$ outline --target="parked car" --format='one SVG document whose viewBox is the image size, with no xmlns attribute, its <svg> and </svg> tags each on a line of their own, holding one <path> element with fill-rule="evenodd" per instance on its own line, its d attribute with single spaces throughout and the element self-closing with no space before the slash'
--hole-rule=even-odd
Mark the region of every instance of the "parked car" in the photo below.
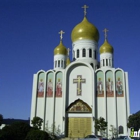
<svg viewBox="0 0 140 140">
<path fill-rule="evenodd" d="M 119 137 L 115 139 L 117 140 L 130 140 L 132 139 L 128 136 L 119 136 Z"/>
<path fill-rule="evenodd" d="M 101 139 L 95 135 L 89 135 L 85 137 L 78 140 L 103 140 Z"/>
<path fill-rule="evenodd" d="M 101 139 L 99 140 L 108 140 L 108 138 L 105 138 L 99 135 L 95 135 L 99 138 Z"/>
</svg>

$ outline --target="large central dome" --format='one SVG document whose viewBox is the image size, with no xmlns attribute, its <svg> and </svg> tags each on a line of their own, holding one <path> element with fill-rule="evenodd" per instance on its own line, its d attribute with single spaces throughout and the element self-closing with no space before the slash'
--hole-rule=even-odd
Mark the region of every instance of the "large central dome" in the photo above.
<svg viewBox="0 0 140 140">
<path fill-rule="evenodd" d="M 96 27 L 88 21 L 86 17 L 84 17 L 83 21 L 77 25 L 76 25 L 72 31 L 71 36 L 72 42 L 79 40 L 85 39 L 94 40 L 97 42 L 98 42 L 99 38 L 99 33 Z"/>
</svg>

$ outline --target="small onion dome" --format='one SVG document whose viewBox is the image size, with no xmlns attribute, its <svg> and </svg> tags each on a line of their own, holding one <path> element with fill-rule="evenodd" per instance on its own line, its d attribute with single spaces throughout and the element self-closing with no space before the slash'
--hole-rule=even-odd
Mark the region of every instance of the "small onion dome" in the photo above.
<svg viewBox="0 0 140 140">
<path fill-rule="evenodd" d="M 62 40 L 60 40 L 60 44 L 54 49 L 54 55 L 60 54 L 67 55 L 67 50 L 65 46 L 63 45 Z"/>
<path fill-rule="evenodd" d="M 67 66 L 71 63 L 69 57 L 67 57 L 66 62 L 66 66 Z"/>
<path fill-rule="evenodd" d="M 94 40 L 97 42 L 98 42 L 99 38 L 99 33 L 96 27 L 88 21 L 86 17 L 84 17 L 83 21 L 77 25 L 76 25 L 72 31 L 71 36 L 72 42 L 79 40 L 85 39 Z"/>
<path fill-rule="evenodd" d="M 105 41 L 101 47 L 100 48 L 100 54 L 108 52 L 109 53 L 113 53 L 113 48 L 108 42 L 106 38 Z"/>
</svg>

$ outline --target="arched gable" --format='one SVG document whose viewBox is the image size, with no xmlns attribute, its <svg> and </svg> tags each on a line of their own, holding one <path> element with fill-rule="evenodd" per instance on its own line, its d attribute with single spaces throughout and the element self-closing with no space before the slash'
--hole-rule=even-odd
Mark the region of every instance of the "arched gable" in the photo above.
<svg viewBox="0 0 140 140">
<path fill-rule="evenodd" d="M 73 103 L 70 104 L 66 110 L 68 113 L 91 113 L 92 111 L 91 107 L 86 103 L 80 99 L 75 100 Z"/>
</svg>

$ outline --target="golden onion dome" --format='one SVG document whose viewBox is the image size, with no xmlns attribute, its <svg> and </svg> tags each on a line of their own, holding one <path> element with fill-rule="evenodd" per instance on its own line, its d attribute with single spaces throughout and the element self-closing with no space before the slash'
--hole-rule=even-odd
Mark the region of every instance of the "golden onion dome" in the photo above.
<svg viewBox="0 0 140 140">
<path fill-rule="evenodd" d="M 108 42 L 106 38 L 105 41 L 103 44 L 102 46 L 101 44 L 100 50 L 100 54 L 108 52 L 109 53 L 113 53 L 113 48 Z"/>
<path fill-rule="evenodd" d="M 54 49 L 54 55 L 60 54 L 67 55 L 67 50 L 65 46 L 63 45 L 62 40 L 60 40 L 60 44 Z"/>
<path fill-rule="evenodd" d="M 94 40 L 97 42 L 98 42 L 99 38 L 99 33 L 96 27 L 87 20 L 86 16 L 84 16 L 84 18 L 82 22 L 75 26 L 73 30 L 72 31 L 71 36 L 72 42 L 79 40 L 85 39 Z"/>
</svg>

